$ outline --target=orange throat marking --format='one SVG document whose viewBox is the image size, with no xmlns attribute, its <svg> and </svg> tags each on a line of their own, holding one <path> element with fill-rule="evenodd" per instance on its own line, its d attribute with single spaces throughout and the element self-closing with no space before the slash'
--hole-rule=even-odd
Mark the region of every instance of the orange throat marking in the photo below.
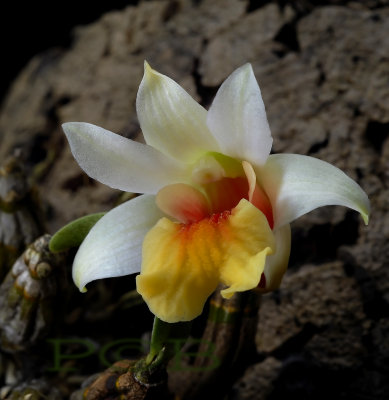
<svg viewBox="0 0 389 400">
<path fill-rule="evenodd" d="M 208 224 L 213 227 L 217 227 L 216 226 L 221 224 L 226 221 L 227 221 L 231 214 L 231 210 L 227 210 L 218 213 L 214 213 L 208 217 L 204 218 L 201 220 L 194 222 L 186 223 L 180 223 L 180 231 L 188 231 L 193 229 L 197 229 L 195 227 L 200 225 L 201 224 Z"/>
</svg>

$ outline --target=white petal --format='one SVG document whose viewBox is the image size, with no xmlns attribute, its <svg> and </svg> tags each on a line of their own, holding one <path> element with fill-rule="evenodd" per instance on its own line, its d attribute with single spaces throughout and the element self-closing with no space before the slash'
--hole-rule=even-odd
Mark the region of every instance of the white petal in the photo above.
<svg viewBox="0 0 389 400">
<path fill-rule="evenodd" d="M 272 144 L 272 138 L 266 115 L 265 108 L 259 87 L 250 64 L 245 64 L 230 75 L 230 76 L 221 86 L 217 93 L 208 113 L 207 120 L 207 124 L 212 133 L 215 137 L 221 149 L 221 152 L 227 155 L 256 164 L 264 164 L 270 152 Z"/>
<path fill-rule="evenodd" d="M 276 243 L 276 250 L 274 254 L 270 255 L 266 258 L 266 263 L 264 271 L 265 276 L 266 280 L 266 288 L 262 291 L 266 292 L 271 291 L 276 289 L 280 286 L 282 278 L 285 273 L 287 269 L 289 260 L 291 245 L 291 232 L 290 225 L 288 224 L 282 227 L 274 232 Z"/>
<path fill-rule="evenodd" d="M 318 207 L 329 205 L 342 205 L 358 211 L 367 225 L 370 206 L 367 196 L 360 186 L 339 169 L 326 162 L 311 157 L 294 154 L 278 154 L 270 156 L 265 166 L 257 169 L 257 176 L 272 204 L 275 221 L 275 229 L 289 223 L 300 216 Z"/>
<path fill-rule="evenodd" d="M 76 255 L 73 266 L 73 279 L 76 285 L 83 292 L 85 285 L 94 280 L 103 278 L 123 276 L 141 271 L 141 264 L 142 244 L 145 235 L 164 214 L 155 205 L 155 196 L 149 195 L 143 195 L 120 205 L 109 212 L 96 223 L 83 242 Z"/>
<path fill-rule="evenodd" d="M 169 158 L 151 147 L 125 138 L 112 132 L 91 124 L 78 122 L 70 122 L 62 125 L 70 145 L 72 153 L 82 169 L 91 177 L 113 188 L 129 192 L 154 194 L 165 185 L 184 181 L 184 165 Z"/>
<path fill-rule="evenodd" d="M 137 96 L 136 105 L 138 118 L 147 144 L 174 158 L 186 161 L 193 161 L 206 151 L 217 150 L 216 143 L 209 131 L 206 124 L 206 110 L 197 103 L 187 92 L 171 79 L 153 70 L 146 62 L 145 71 Z"/>
</svg>

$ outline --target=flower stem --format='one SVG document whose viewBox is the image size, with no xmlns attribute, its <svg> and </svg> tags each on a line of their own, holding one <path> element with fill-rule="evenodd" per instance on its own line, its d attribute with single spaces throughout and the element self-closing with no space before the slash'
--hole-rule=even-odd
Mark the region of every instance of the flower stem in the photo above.
<svg viewBox="0 0 389 400">
<path fill-rule="evenodd" d="M 166 323 L 155 316 L 153 326 L 149 354 L 138 362 L 135 367 L 134 374 L 137 380 L 145 384 L 150 384 L 153 380 L 153 376 L 160 376 L 166 371 L 166 367 L 168 363 L 176 354 L 180 349 L 181 345 L 185 344 L 185 340 L 189 335 L 192 322 Z"/>
</svg>

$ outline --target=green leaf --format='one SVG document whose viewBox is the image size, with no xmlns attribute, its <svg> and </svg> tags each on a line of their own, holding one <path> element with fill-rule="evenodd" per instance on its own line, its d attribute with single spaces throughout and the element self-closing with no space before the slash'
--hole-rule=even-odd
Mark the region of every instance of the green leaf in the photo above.
<svg viewBox="0 0 389 400">
<path fill-rule="evenodd" d="M 77 219 L 66 225 L 54 234 L 49 244 L 49 248 L 51 252 L 58 252 L 67 250 L 73 247 L 78 247 L 83 241 L 91 229 L 105 214 L 104 212 L 100 213 L 92 214 Z"/>
</svg>

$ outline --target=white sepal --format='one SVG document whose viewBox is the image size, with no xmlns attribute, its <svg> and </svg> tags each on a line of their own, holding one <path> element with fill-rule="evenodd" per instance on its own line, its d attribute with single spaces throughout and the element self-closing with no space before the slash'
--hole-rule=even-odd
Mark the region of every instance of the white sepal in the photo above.
<svg viewBox="0 0 389 400">
<path fill-rule="evenodd" d="M 144 195 L 128 201 L 113 209 L 101 218 L 91 230 L 80 247 L 76 255 L 73 266 L 73 279 L 76 285 L 81 291 L 85 291 L 85 285 L 94 280 L 105 278 L 122 276 L 139 272 L 141 268 L 142 243 L 145 235 L 164 214 L 155 205 L 155 196 L 149 195 Z"/>
<path fill-rule="evenodd" d="M 206 123 L 206 117 L 207 111 L 194 100 L 183 88 L 170 78 L 154 70 L 145 62 L 145 72 L 137 94 L 136 107 L 139 121 L 146 143 L 171 157 L 188 162 L 194 161 L 206 151 L 217 150 L 216 143 L 213 137 L 208 130 Z"/>
<path fill-rule="evenodd" d="M 218 91 L 207 115 L 207 125 L 217 141 L 221 153 L 258 165 L 264 164 L 270 152 L 272 144 L 272 138 L 266 115 L 265 108 L 259 87 L 250 64 L 246 64 L 232 73 L 222 85 Z"/>
<path fill-rule="evenodd" d="M 268 196 L 272 204 L 275 223 L 274 229 L 289 223 L 306 213 L 318 207 L 329 205 L 342 205 L 358 211 L 367 225 L 370 208 L 370 204 L 366 194 L 359 185 L 338 168 L 326 162 L 312 157 L 294 154 L 277 154 L 270 156 L 264 166 L 256 170 L 258 179 Z"/>
<path fill-rule="evenodd" d="M 289 260 L 291 245 L 291 232 L 290 225 L 288 224 L 282 227 L 274 232 L 276 243 L 276 249 L 274 254 L 270 255 L 266 258 L 266 262 L 264 272 L 266 280 L 266 288 L 262 291 L 266 292 L 276 290 L 280 286 L 282 278 L 285 273 L 287 269 Z"/>
<path fill-rule="evenodd" d="M 91 177 L 113 188 L 129 192 L 155 194 L 162 187 L 168 184 L 185 181 L 184 165 L 168 157 L 151 147 L 128 139 L 92 124 L 79 122 L 70 122 L 62 125 L 70 145 L 73 156 L 85 172 Z"/>
</svg>

